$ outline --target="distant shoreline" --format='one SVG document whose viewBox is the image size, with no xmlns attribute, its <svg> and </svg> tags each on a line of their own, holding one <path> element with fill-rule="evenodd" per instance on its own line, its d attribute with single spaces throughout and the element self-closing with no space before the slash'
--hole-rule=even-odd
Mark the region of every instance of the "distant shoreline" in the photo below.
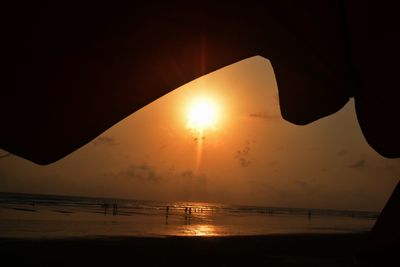
<svg viewBox="0 0 400 267">
<path fill-rule="evenodd" d="M 95 202 L 100 205 L 103 203 L 112 203 L 115 201 L 120 202 L 126 202 L 147 203 L 156 204 L 161 207 L 163 207 L 172 203 L 186 203 L 190 206 L 190 203 L 197 203 L 206 204 L 210 206 L 228 206 L 239 207 L 251 210 L 252 209 L 257 209 L 264 210 L 266 209 L 292 211 L 300 210 L 316 212 L 338 212 L 350 214 L 354 213 L 361 214 L 365 214 L 372 215 L 372 217 L 377 217 L 380 213 L 380 211 L 368 210 L 337 209 L 333 208 L 298 207 L 273 206 L 263 205 L 234 204 L 225 203 L 209 202 L 183 201 L 169 201 L 137 199 L 107 197 L 91 196 L 67 195 L 62 195 L 42 193 L 9 192 L 0 192 L 0 203 L 7 200 L 7 197 L 19 196 L 15 200 L 21 202 L 32 197 L 38 197 L 41 199 L 47 200 L 51 199 L 60 200 L 68 199 L 69 200 L 90 200 Z"/>
</svg>

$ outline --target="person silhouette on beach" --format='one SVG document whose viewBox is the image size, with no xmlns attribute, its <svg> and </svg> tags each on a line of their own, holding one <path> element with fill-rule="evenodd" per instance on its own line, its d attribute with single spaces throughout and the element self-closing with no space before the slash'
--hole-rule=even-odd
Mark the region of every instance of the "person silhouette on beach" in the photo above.
<svg viewBox="0 0 400 267">
<path fill-rule="evenodd" d="M 108 214 L 107 213 L 108 207 L 109 206 L 108 203 L 103 203 L 102 206 L 104 209 L 104 215 Z"/>
<path fill-rule="evenodd" d="M 113 205 L 113 215 L 118 215 L 118 206 L 116 200 Z"/>
<path fill-rule="evenodd" d="M 166 206 L 166 215 L 165 213 L 166 219 L 166 223 L 167 225 L 167 221 L 169 216 L 169 206 Z"/>
</svg>

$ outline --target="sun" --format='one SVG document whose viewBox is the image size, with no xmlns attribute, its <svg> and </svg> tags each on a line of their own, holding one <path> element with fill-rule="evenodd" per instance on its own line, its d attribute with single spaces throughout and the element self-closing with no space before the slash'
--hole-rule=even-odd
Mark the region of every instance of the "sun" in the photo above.
<svg viewBox="0 0 400 267">
<path fill-rule="evenodd" d="M 199 132 L 203 132 L 205 130 L 212 129 L 215 127 L 218 120 L 218 108 L 215 102 L 210 99 L 205 98 L 201 98 L 192 102 L 189 106 L 187 116 L 187 125 L 189 129 L 195 130 Z"/>
</svg>

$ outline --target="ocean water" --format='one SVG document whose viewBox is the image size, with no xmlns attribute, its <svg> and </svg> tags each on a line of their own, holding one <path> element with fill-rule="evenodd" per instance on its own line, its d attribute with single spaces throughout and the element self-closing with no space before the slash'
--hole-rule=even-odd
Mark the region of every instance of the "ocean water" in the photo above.
<svg viewBox="0 0 400 267">
<path fill-rule="evenodd" d="M 46 195 L 10 193 L 0 193 L 0 237 L 19 237 L 23 238 L 38 237 L 68 237 L 91 236 L 221 236 L 308 233 L 345 233 L 369 231 L 373 226 L 379 214 L 375 212 L 293 208 L 228 205 L 213 203 L 185 202 L 160 202 L 119 199 Z"/>
</svg>

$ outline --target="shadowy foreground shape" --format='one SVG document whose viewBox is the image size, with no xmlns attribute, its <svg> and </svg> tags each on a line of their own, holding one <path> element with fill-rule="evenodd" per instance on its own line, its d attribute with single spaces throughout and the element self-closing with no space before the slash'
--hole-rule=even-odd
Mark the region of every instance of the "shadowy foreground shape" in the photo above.
<svg viewBox="0 0 400 267">
<path fill-rule="evenodd" d="M 334 113 L 346 104 L 350 97 L 354 97 L 358 120 L 367 142 L 384 157 L 400 157 L 400 147 L 398 66 L 399 62 L 398 9 L 394 3 L 381 4 L 374 1 L 353 2 L 345 1 L 217 1 L 206 0 L 194 3 L 190 1 L 163 1 L 132 3 L 53 1 L 15 3 L 10 1 L 3 6 L 4 13 L 1 19 L 2 40 L 1 117 L 0 148 L 39 164 L 48 164 L 56 161 L 92 140 L 117 122 L 170 91 L 196 78 L 249 57 L 259 55 L 271 60 L 277 78 L 282 116 L 288 121 L 303 125 Z M 399 184 L 393 196 L 381 215 L 379 222 L 373 232 L 377 237 L 384 228 L 392 238 L 399 240 L 398 225 L 389 223 L 399 221 L 399 211 Z"/>
<path fill-rule="evenodd" d="M 228 237 L 178 237 L 156 238 L 107 238 L 103 237 L 93 238 L 61 239 L 0 239 L 0 255 L 3 261 L 13 265 L 30 266 L 273 266 L 322 266 L 327 267 L 358 266 L 353 254 L 366 238 L 366 234 L 310 234 L 308 235 L 283 235 Z"/>
<path fill-rule="evenodd" d="M 400 257 L 399 253 L 400 245 L 400 218 L 399 214 L 400 206 L 400 182 L 399 182 L 380 215 L 366 241 L 362 246 L 362 247 L 357 253 L 357 258 L 362 266 L 398 266 L 400 262 Z"/>
<path fill-rule="evenodd" d="M 278 83 L 280 104 L 283 117 L 296 124 L 306 124 L 337 111 L 346 104 L 349 98 L 354 96 L 358 120 L 368 142 L 379 153 L 387 157 L 400 157 L 399 96 L 397 76 L 400 44 L 396 35 L 399 27 L 397 8 L 388 4 L 380 5 L 373 1 L 363 1 L 362 5 L 347 1 L 239 1 L 217 1 L 206 0 L 194 3 L 187 1 L 163 1 L 131 3 L 55 1 L 29 2 L 23 4 L 10 2 L 5 5 L 2 27 L 2 91 L 0 147 L 10 152 L 39 164 L 48 164 L 56 161 L 87 143 L 125 117 L 174 89 L 201 76 L 247 58 L 259 55 L 271 60 Z"/>
</svg>

